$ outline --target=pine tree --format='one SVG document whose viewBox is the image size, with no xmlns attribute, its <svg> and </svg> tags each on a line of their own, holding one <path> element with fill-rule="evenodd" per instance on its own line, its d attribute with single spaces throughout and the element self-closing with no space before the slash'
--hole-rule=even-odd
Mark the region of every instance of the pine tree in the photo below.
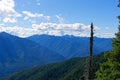
<svg viewBox="0 0 120 80">
<path fill-rule="evenodd" d="M 112 45 L 112 50 L 110 52 L 106 53 L 105 57 L 107 60 L 107 61 L 101 64 L 100 65 L 100 69 L 97 71 L 96 76 L 96 80 L 116 80 L 120 79 L 120 25 L 119 25 L 118 29 L 118 33 L 115 34 L 115 36 L 117 37 L 113 38 Z M 120 23 L 120 16 L 118 16 L 119 22 Z M 119 4 L 118 7 L 120 7 L 120 0 L 119 0 Z"/>
</svg>

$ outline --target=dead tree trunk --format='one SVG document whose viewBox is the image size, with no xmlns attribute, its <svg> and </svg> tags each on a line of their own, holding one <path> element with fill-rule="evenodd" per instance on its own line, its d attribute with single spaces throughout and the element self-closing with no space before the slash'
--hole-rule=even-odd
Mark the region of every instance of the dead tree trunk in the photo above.
<svg viewBox="0 0 120 80">
<path fill-rule="evenodd" d="M 84 76 L 84 80 L 92 80 L 93 78 L 92 64 L 93 50 L 93 33 L 94 35 L 93 28 L 93 24 L 92 22 L 90 28 L 91 28 L 90 32 L 91 30 L 90 37 L 90 50 L 89 48 L 90 53 L 88 58 L 86 59 L 85 72 Z"/>
<path fill-rule="evenodd" d="M 91 75 L 93 75 L 92 68 L 92 64 L 93 66 L 92 62 L 93 52 L 93 33 L 94 35 L 93 30 L 93 23 L 91 23 L 91 28 L 90 41 L 90 50 L 89 63 L 89 80 L 92 80 L 93 76 Z"/>
</svg>

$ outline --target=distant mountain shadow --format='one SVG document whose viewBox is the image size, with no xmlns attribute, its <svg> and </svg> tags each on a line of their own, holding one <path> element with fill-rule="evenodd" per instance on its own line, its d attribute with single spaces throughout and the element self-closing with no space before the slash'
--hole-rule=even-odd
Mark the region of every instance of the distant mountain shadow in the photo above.
<svg viewBox="0 0 120 80">
<path fill-rule="evenodd" d="M 49 63 L 63 61 L 65 58 L 61 55 L 47 48 L 37 44 L 37 43 L 34 42 L 30 40 L 24 38 L 20 38 L 16 36 L 14 36 L 4 32 L 0 33 L 0 77 L 4 76 L 8 74 L 12 74 L 11 73 L 19 71 L 24 69 L 33 67 L 34 66 L 41 65 Z"/>
</svg>

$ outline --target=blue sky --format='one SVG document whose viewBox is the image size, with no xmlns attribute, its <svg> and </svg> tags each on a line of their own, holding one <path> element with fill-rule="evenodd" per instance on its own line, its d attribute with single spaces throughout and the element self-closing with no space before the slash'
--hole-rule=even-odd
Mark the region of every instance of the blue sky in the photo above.
<svg viewBox="0 0 120 80">
<path fill-rule="evenodd" d="M 43 0 L 0 0 L 0 5 L 2 5 L 0 8 L 0 25 L 1 29 L 0 31 L 5 31 L 9 33 L 23 37 L 24 37 L 36 34 L 40 34 L 59 35 L 66 35 L 85 36 L 89 36 L 89 26 L 91 22 L 93 22 L 95 26 L 95 35 L 99 37 L 113 37 L 114 33 L 117 32 L 118 22 L 117 16 L 119 15 L 119 8 L 117 7 L 118 1 L 119 0 L 91 0 L 93 1 L 87 0 Z"/>
</svg>

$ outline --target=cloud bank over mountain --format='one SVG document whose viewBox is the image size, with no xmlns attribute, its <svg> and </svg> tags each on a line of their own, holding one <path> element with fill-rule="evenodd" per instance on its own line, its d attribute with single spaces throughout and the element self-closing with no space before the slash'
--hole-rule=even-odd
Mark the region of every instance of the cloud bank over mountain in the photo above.
<svg viewBox="0 0 120 80">
<path fill-rule="evenodd" d="M 66 23 L 64 19 L 61 15 L 57 14 L 52 15 L 54 16 L 47 15 L 43 13 L 37 12 L 33 12 L 26 10 L 21 11 L 21 12 L 16 10 L 16 7 L 17 5 L 14 0 L 0 0 L 0 18 L 1 16 L 0 25 L 0 32 L 2 32 L 4 31 L 9 33 L 15 35 L 22 37 L 26 37 L 36 34 L 45 34 L 58 36 L 69 35 L 80 36 L 85 37 L 89 37 L 90 33 L 90 25 L 88 25 L 81 23 Z M 100 28 L 96 26 L 95 27 L 95 36 L 102 37 L 113 37 L 114 35 L 110 33 L 103 33 L 105 34 L 98 33 L 100 32 Z M 35 1 L 37 6 L 41 6 L 39 5 L 41 4 L 39 0 L 37 0 Z M 26 27 L 27 24 L 31 25 L 28 27 Z M 23 24 L 25 25 L 20 25 Z M 106 30 L 108 29 L 107 27 Z"/>
<path fill-rule="evenodd" d="M 78 23 L 72 24 L 63 24 L 49 23 L 42 23 L 40 24 L 32 24 L 32 27 L 27 28 L 23 27 L 16 26 L 12 27 L 5 27 L 1 25 L 0 28 L 0 32 L 4 31 L 9 33 L 12 34 L 17 35 L 21 37 L 25 37 L 30 36 L 36 34 L 43 34 L 54 35 L 58 36 L 67 35 L 84 36 L 89 36 L 89 28 L 90 30 L 89 25 L 87 26 L 83 24 Z"/>
</svg>

